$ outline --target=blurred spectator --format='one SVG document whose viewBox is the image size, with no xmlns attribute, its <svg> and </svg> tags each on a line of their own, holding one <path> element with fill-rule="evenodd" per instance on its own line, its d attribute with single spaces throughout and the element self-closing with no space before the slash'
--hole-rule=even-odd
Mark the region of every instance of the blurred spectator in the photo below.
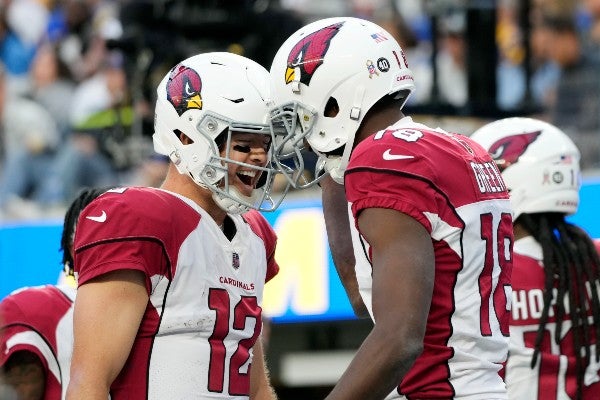
<svg viewBox="0 0 600 400">
<path fill-rule="evenodd" d="M 348 15 L 350 12 L 350 2 L 345 0 L 331 0 L 327 1 L 315 0 L 280 0 L 281 5 L 286 11 L 296 13 L 302 17 L 306 21 L 315 20 L 324 17 L 331 16 Z"/>
<path fill-rule="evenodd" d="M 468 95 L 466 47 L 465 38 L 466 21 L 464 13 L 459 11 L 454 11 L 441 18 L 439 43 L 440 44 L 439 51 L 436 57 L 436 69 L 438 76 L 439 99 L 443 102 L 447 103 L 455 107 L 461 107 L 467 104 Z"/>
<path fill-rule="evenodd" d="M 127 82 L 123 65 L 123 55 L 117 51 L 108 53 L 96 73 L 79 83 L 73 94 L 70 115 L 70 121 L 72 126 L 76 126 L 80 124 L 90 116 L 98 112 L 123 104 L 128 101 L 128 93 Z"/>
<path fill-rule="evenodd" d="M 533 12 L 538 12 L 543 14 L 560 16 L 559 15 L 565 16 L 574 14 L 578 6 L 581 2 L 581 0 L 531 0 Z M 514 1 L 516 0 L 509 0 Z"/>
<path fill-rule="evenodd" d="M 583 0 L 582 3 L 583 9 L 582 11 L 586 13 L 589 20 L 589 25 L 587 26 L 583 36 L 583 44 L 585 52 L 596 58 L 600 58 L 600 0 Z"/>
<path fill-rule="evenodd" d="M 68 109 L 68 131 L 64 141 L 53 162 L 51 170 L 51 176 L 46 185 L 50 191 L 64 203 L 75 196 L 82 187 L 114 185 L 118 183 L 118 169 L 124 166 L 123 159 L 127 150 L 123 142 L 126 135 L 125 131 L 132 127 L 133 113 L 129 104 L 129 96 L 121 52 L 112 51 L 104 54 L 104 58 L 93 75 L 80 82 L 73 90 Z"/>
<path fill-rule="evenodd" d="M 130 129 L 133 119 L 133 113 L 130 107 L 113 107 L 93 114 L 86 119 L 73 126 L 69 139 L 57 156 L 53 168 L 55 181 L 51 186 L 61 189 L 62 200 L 72 198 L 84 187 L 103 186 L 114 185 L 120 183 L 118 165 L 127 154 L 122 153 L 127 151 L 125 144 L 126 130 Z"/>
<path fill-rule="evenodd" d="M 33 99 L 43 106 L 52 114 L 56 121 L 59 130 L 63 138 L 66 137 L 70 123 L 71 100 L 75 89 L 75 84 L 67 67 L 61 59 L 57 56 L 55 48 L 52 44 L 48 43 L 39 48 L 32 63 L 30 73 L 31 87 L 30 94 Z"/>
<path fill-rule="evenodd" d="M 555 101 L 557 88 L 560 77 L 560 68 L 557 63 L 552 60 L 550 54 L 552 43 L 548 36 L 550 33 L 543 23 L 537 21 L 532 24 L 529 41 L 530 41 L 532 74 L 530 83 L 531 87 L 531 94 L 534 102 L 542 108 L 542 110 L 547 110 Z"/>
<path fill-rule="evenodd" d="M 107 45 L 108 41 L 119 39 L 123 33 L 123 28 L 119 18 L 120 2 L 113 0 L 65 0 L 61 12 L 64 19 L 63 36 L 59 38 L 60 44 L 60 55 L 64 62 L 70 66 L 73 75 L 78 82 L 96 74 L 103 64 L 109 51 Z"/>
<path fill-rule="evenodd" d="M 525 61 L 525 50 L 517 17 L 517 10 L 514 5 L 510 5 L 503 2 L 498 7 L 497 13 L 496 36 L 496 41 L 498 49 L 497 82 L 497 101 L 498 107 L 504 110 L 513 110 L 522 106 L 526 91 L 526 80 L 525 71 L 523 64 Z"/>
<path fill-rule="evenodd" d="M 600 129 L 600 64 L 583 52 L 581 42 L 574 21 L 571 17 L 557 16 L 545 16 L 543 23 L 548 30 L 548 44 L 549 56 L 560 67 L 561 75 L 556 98 L 551 114 L 553 123 L 564 129 L 572 128 L 585 131 L 596 130 Z"/>
<path fill-rule="evenodd" d="M 11 202 L 19 202 L 23 200 L 33 200 L 44 206 L 51 206 L 60 200 L 54 191 L 47 190 L 46 181 L 51 180 L 51 167 L 56 150 L 60 142 L 60 136 L 53 117 L 41 106 L 33 101 L 14 95 L 7 96 L 4 68 L 0 68 L 0 117 L 2 132 L 2 141 L 3 153 L 0 159 L 2 164 L 0 180 L 0 209 L 6 210 L 11 207 Z"/>
<path fill-rule="evenodd" d="M 540 15 L 537 9 L 531 13 L 530 21 L 529 37 L 523 37 L 523 31 L 518 20 L 519 4 L 504 1 L 498 10 L 498 21 L 496 31 L 496 38 L 499 50 L 499 56 L 497 74 L 497 100 L 499 108 L 503 110 L 519 111 L 526 107 L 537 112 L 546 112 L 554 101 L 560 73 L 560 68 L 549 56 L 549 47 L 551 43 L 548 38 L 549 32 L 545 25 L 540 22 Z M 525 57 L 525 40 L 529 40 L 529 59 Z M 529 82 L 526 79 L 526 65 L 527 61 L 530 73 Z M 529 83 L 529 94 L 526 91 Z"/>
<path fill-rule="evenodd" d="M 560 128 L 568 134 L 582 151 L 582 168 L 596 167 L 600 166 L 600 62 L 584 52 L 580 37 L 573 18 L 562 15 L 548 15 L 543 18 L 543 24 L 548 30 L 548 48 L 550 58 L 559 66 L 561 74 L 556 93 L 555 100 L 549 112 L 549 117 L 552 123 Z"/>
<path fill-rule="evenodd" d="M 3 27 L 0 37 L 0 60 L 4 63 L 6 70 L 6 81 L 9 92 L 19 94 L 26 92 L 28 88 L 28 72 L 33 59 L 36 53 L 37 47 L 44 37 L 49 18 L 48 9 L 38 0 L 9 0 L 0 3 L 0 17 Z"/>
<path fill-rule="evenodd" d="M 433 71 L 431 63 L 431 38 L 430 25 L 425 21 L 429 21 L 419 3 L 412 0 L 404 2 L 388 2 L 381 4 L 373 13 L 372 20 L 393 35 L 402 48 L 410 62 L 410 67 L 417 85 L 407 101 L 409 105 L 422 104 L 430 100 L 433 80 Z"/>
</svg>

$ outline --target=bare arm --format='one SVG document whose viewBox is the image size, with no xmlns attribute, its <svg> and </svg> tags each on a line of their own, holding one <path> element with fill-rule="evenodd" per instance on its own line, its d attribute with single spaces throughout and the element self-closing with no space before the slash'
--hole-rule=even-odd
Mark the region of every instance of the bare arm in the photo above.
<svg viewBox="0 0 600 400">
<path fill-rule="evenodd" d="M 112 383 L 119 374 L 129 355 L 149 299 L 145 286 L 145 277 L 140 271 L 128 270 L 120 270 L 103 275 L 79 287 L 75 303 L 74 316 L 74 348 L 67 396 L 69 400 L 88 400 L 99 399 L 106 400 Z"/>
<path fill-rule="evenodd" d="M 45 386 L 45 369 L 42 363 L 36 354 L 28 351 L 18 351 L 9 358 L 1 370 L 0 377 L 0 381 L 6 384 L 14 390 L 19 399 L 24 400 L 40 400 L 44 398 Z"/>
<path fill-rule="evenodd" d="M 384 399 L 400 382 L 422 351 L 424 335 L 432 296 L 434 277 L 434 258 L 433 247 L 430 236 L 423 226 L 410 217 L 394 210 L 374 208 L 364 210 L 359 216 L 360 231 L 371 246 L 373 260 L 373 309 L 376 322 L 373 329 L 360 347 L 353 360 L 327 399 L 361 400 Z"/>
<path fill-rule="evenodd" d="M 359 293 L 355 270 L 355 262 L 354 251 L 350 231 L 350 224 L 347 209 L 348 203 L 345 196 L 344 187 L 338 184 L 328 176 L 321 181 L 322 195 L 322 203 L 324 216 L 330 249 L 337 272 L 344 287 L 353 309 L 356 316 L 360 318 L 369 318 L 368 311 Z"/>
<path fill-rule="evenodd" d="M 277 398 L 272 387 L 270 386 L 269 377 L 265 362 L 262 341 L 262 335 L 254 346 L 253 349 L 253 357 L 250 375 L 250 400 L 274 400 Z"/>
</svg>

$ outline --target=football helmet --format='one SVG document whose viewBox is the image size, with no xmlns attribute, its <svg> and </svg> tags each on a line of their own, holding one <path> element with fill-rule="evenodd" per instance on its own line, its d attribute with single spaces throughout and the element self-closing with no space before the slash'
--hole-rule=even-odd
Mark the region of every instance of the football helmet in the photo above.
<svg viewBox="0 0 600 400">
<path fill-rule="evenodd" d="M 283 193 L 277 202 L 270 196 L 277 170 L 272 167 L 270 146 L 267 166 L 260 166 L 239 162 L 229 158 L 229 151 L 232 134 L 238 132 L 266 135 L 273 139 L 267 120 L 268 116 L 269 76 L 267 70 L 253 61 L 241 56 L 224 52 L 214 52 L 193 56 L 181 62 L 170 70 L 158 85 L 155 114 L 153 139 L 155 151 L 169 157 L 180 173 L 189 175 L 195 183 L 212 191 L 215 202 L 229 213 L 242 213 L 252 208 L 264 211 L 271 211 L 277 208 L 283 199 Z M 243 195 L 228 178 L 228 165 L 233 163 L 262 175 L 259 184 L 250 197 Z M 192 140 L 187 144 L 181 143 L 179 133 L 183 133 Z M 220 153 L 226 148 L 225 155 Z"/>
<path fill-rule="evenodd" d="M 343 184 L 343 176 L 353 147 L 355 134 L 369 109 L 384 96 L 394 94 L 405 101 L 414 88 L 413 74 L 409 68 L 403 51 L 392 35 L 379 26 L 369 21 L 352 17 L 325 18 L 309 24 L 294 33 L 285 41 L 276 54 L 270 70 L 272 106 L 270 119 L 275 141 L 274 158 L 279 168 L 296 188 L 309 186 L 316 181 L 301 183 L 303 164 L 301 153 L 307 143 L 314 152 L 321 157 L 325 156 L 325 170 L 338 182 Z M 337 114 L 325 113 L 328 109 L 335 109 Z"/>
<path fill-rule="evenodd" d="M 579 204 L 579 192 L 581 181 L 579 161 L 580 153 L 573 141 L 562 131 L 549 123 L 536 119 L 520 117 L 512 117 L 491 122 L 472 133 L 471 138 L 483 146 L 492 156 L 501 171 L 507 187 L 509 191 L 515 219 L 522 213 L 558 212 L 572 214 L 576 212 Z"/>
</svg>

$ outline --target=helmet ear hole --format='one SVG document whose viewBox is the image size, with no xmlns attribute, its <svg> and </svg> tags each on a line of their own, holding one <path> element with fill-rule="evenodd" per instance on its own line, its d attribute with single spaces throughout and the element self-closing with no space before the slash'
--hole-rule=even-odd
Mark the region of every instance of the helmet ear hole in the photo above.
<svg viewBox="0 0 600 400">
<path fill-rule="evenodd" d="M 333 118 L 337 116 L 340 110 L 339 105 L 337 101 L 334 97 L 329 97 L 329 98 L 325 106 L 325 108 L 323 114 L 324 116 L 329 118 Z"/>
<path fill-rule="evenodd" d="M 337 156 L 341 157 L 343 154 L 345 147 L 346 146 L 341 146 L 329 152 L 325 153 L 324 154 L 329 157 L 333 156 Z"/>
<path fill-rule="evenodd" d="M 186 145 L 193 144 L 194 142 L 194 140 L 179 129 L 177 129 L 172 132 L 178 137 L 178 138 L 182 144 Z"/>
<path fill-rule="evenodd" d="M 228 129 L 224 129 L 214 140 L 216 145 L 219 150 L 219 151 L 223 151 L 227 138 Z"/>
<path fill-rule="evenodd" d="M 411 90 L 407 89 L 401 89 L 403 90 L 399 90 L 394 96 L 394 99 L 397 100 L 401 100 L 401 107 L 403 107 L 406 102 L 408 98 L 411 93 Z"/>
</svg>

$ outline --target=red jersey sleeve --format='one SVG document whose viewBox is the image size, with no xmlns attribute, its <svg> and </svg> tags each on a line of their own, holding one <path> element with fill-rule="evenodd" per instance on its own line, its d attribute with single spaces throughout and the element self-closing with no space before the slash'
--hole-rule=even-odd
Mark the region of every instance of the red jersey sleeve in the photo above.
<svg viewBox="0 0 600 400">
<path fill-rule="evenodd" d="M 160 190 L 149 188 L 127 188 L 107 192 L 88 205 L 80 215 L 74 242 L 75 256 L 75 270 L 80 285 L 98 276 L 115 270 L 128 269 L 138 270 L 146 274 L 146 284 L 149 294 L 151 289 L 150 277 L 157 275 L 172 277 L 177 264 L 178 250 L 179 246 L 200 221 L 200 215 L 182 200 L 171 194 Z"/>
</svg>

